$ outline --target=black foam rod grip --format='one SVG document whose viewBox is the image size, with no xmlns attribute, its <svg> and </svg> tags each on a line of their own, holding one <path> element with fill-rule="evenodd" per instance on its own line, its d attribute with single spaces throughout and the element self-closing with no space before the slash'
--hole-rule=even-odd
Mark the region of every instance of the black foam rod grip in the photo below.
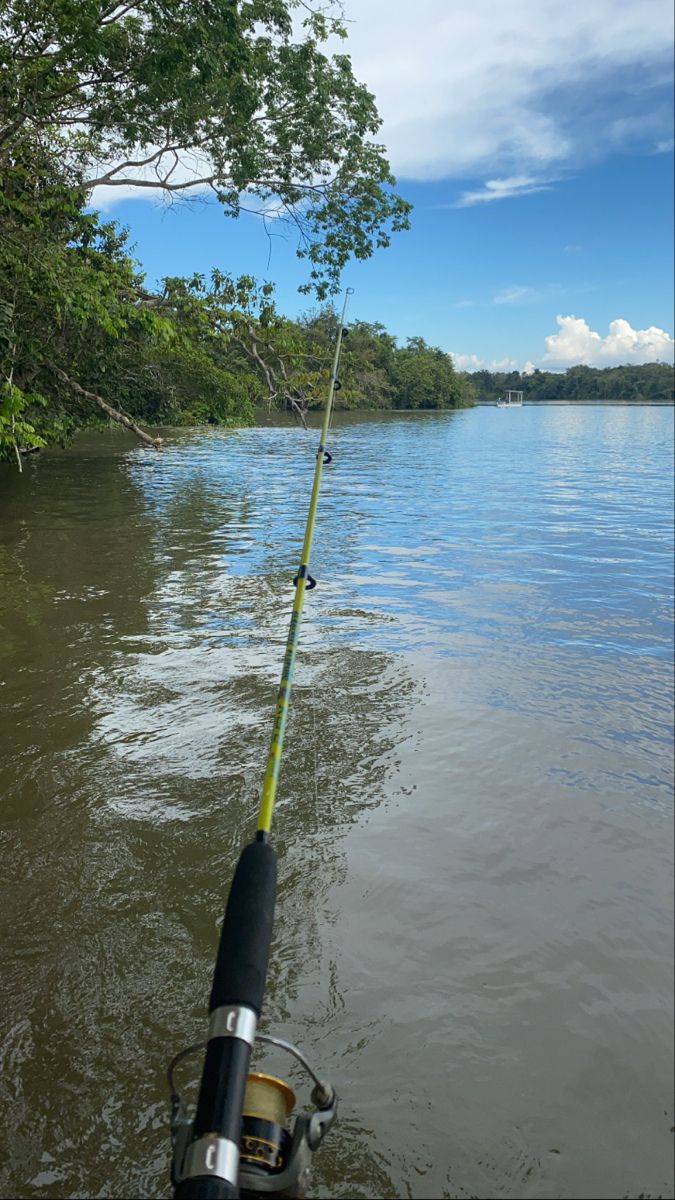
<svg viewBox="0 0 675 1200">
<path fill-rule="evenodd" d="M 254 841 L 245 847 L 240 857 L 229 893 L 216 961 L 209 1007 L 209 1012 L 222 1005 L 248 1005 L 260 1016 L 267 972 L 276 897 L 277 862 L 275 851 L 268 842 Z"/>
<path fill-rule="evenodd" d="M 238 1200 L 239 1190 L 237 1186 L 229 1183 L 225 1180 L 208 1176 L 202 1176 L 183 1180 L 177 1184 L 174 1193 L 176 1200 Z"/>
</svg>

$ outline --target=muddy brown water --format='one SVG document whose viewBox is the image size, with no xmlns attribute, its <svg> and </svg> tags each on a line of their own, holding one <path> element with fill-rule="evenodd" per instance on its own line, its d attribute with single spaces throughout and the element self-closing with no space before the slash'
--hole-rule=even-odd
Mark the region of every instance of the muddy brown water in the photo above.
<svg viewBox="0 0 675 1200">
<path fill-rule="evenodd" d="M 264 1027 L 298 1043 L 341 1093 L 341 1118 L 316 1159 L 311 1195 L 318 1197 L 672 1197 L 672 409 L 524 408 L 516 413 L 484 408 L 459 413 L 337 418 L 323 489 L 312 570 L 320 584 L 307 598 L 274 834 L 280 857 L 280 890 Z M 169 1196 L 166 1064 L 173 1052 L 202 1036 L 219 920 L 238 849 L 253 830 L 311 477 L 317 431 L 270 426 L 246 431 L 172 432 L 158 455 L 115 433 L 82 437 L 71 450 L 34 456 L 22 476 L 0 467 L 0 785 L 4 874 L 2 909 L 2 1195 L 25 1197 Z"/>
</svg>

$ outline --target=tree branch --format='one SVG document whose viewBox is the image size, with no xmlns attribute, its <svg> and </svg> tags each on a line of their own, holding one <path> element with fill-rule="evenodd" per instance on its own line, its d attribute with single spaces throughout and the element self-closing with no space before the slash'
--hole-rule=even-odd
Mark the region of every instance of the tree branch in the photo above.
<svg viewBox="0 0 675 1200">
<path fill-rule="evenodd" d="M 115 184 L 114 176 L 120 172 L 129 168 L 134 168 L 146 166 L 160 159 L 166 152 L 173 151 L 175 155 L 176 148 L 167 143 L 152 154 L 140 160 L 127 160 L 111 168 L 106 175 L 100 177 L 92 182 L 87 181 L 84 186 L 91 187 L 103 184 Z M 128 182 L 126 180 L 116 182 Z"/>
<path fill-rule="evenodd" d="M 115 23 L 128 13 L 138 8 L 138 4 L 134 2 L 126 4 L 114 4 L 107 10 L 103 13 L 99 23 L 102 27 L 106 27 Z"/>
<path fill-rule="evenodd" d="M 270 403 L 282 395 L 302 426 L 307 429 L 303 410 L 304 400 L 300 395 L 293 396 L 285 364 L 282 357 L 269 344 L 264 342 L 258 337 L 252 324 L 247 321 L 246 330 L 251 341 L 249 345 L 239 334 L 232 333 L 232 337 L 242 349 L 246 355 L 256 363 L 264 375 L 267 384 Z M 280 389 L 277 384 L 274 368 L 264 360 L 258 349 L 259 345 L 276 357 L 286 385 L 286 389 Z"/>
<path fill-rule="evenodd" d="M 132 432 L 147 444 L 159 450 L 163 442 L 161 438 L 153 438 L 143 430 L 130 418 L 124 413 L 110 405 L 100 396 L 83 388 L 79 383 L 72 379 L 61 369 L 52 365 L 52 371 L 77 394 L 94 403 L 100 408 L 112 419 L 121 424 Z"/>
<path fill-rule="evenodd" d="M 168 178 L 151 180 L 134 178 L 113 178 L 106 176 L 84 181 L 83 187 L 88 190 L 100 185 L 113 186 L 126 186 L 152 188 L 173 191 L 185 190 L 199 186 L 208 185 L 213 187 L 216 179 L 216 174 L 211 176 L 194 179 L 185 182 L 169 183 Z"/>
</svg>

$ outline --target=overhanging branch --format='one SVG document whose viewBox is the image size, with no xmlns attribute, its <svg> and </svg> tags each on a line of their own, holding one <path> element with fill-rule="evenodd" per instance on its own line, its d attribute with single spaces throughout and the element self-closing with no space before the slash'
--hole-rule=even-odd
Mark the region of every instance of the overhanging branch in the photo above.
<svg viewBox="0 0 675 1200">
<path fill-rule="evenodd" d="M 53 372 L 77 394 L 101 408 L 108 416 L 128 429 L 143 441 L 156 449 L 160 449 L 162 444 L 162 438 L 154 438 L 143 430 L 128 416 L 108 403 L 99 395 L 84 388 L 76 381 L 72 379 L 62 370 L 56 366 L 52 366 Z"/>
</svg>

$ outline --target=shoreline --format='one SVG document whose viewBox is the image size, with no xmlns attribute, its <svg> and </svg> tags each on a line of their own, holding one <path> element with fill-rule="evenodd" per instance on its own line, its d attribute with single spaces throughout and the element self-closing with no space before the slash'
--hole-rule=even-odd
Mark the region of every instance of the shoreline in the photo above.
<svg viewBox="0 0 675 1200">
<path fill-rule="evenodd" d="M 175 425 L 149 425 L 145 427 L 160 437 L 165 436 L 171 437 L 189 432 L 229 432 L 233 434 L 245 429 L 272 427 L 295 429 L 302 428 L 290 413 L 256 410 L 251 423 L 231 424 Z M 463 407 L 402 409 L 360 408 L 339 409 L 334 412 L 333 422 L 339 424 L 343 421 L 428 417 L 469 412 L 473 409 L 497 407 L 496 401 L 477 401 L 472 405 Z M 118 437 L 128 440 L 130 444 L 140 444 L 134 434 L 112 423 L 108 426 L 90 427 L 78 431 L 66 446 L 47 445 L 25 459 L 24 466 L 49 454 L 72 452 L 83 440 L 91 437 L 117 441 Z M 674 408 L 675 402 L 655 400 L 644 401 L 628 400 L 559 400 L 525 400 L 523 408 L 579 407 L 586 408 Z M 324 410 L 317 407 L 305 414 L 308 428 L 320 428 Z M 16 472 L 16 464 L 12 459 L 0 460 L 0 471 L 7 467 Z"/>
</svg>

